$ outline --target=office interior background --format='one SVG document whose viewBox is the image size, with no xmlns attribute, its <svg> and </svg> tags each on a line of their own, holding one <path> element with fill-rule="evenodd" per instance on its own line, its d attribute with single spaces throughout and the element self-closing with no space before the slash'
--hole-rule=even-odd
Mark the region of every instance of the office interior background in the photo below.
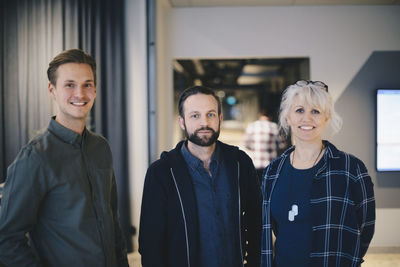
<svg viewBox="0 0 400 267">
<path fill-rule="evenodd" d="M 112 147 L 119 193 L 121 223 L 131 251 L 136 251 L 142 191 L 145 173 L 150 163 L 157 159 L 162 151 L 171 149 L 182 136 L 177 121 L 176 99 L 182 89 L 193 84 L 203 84 L 217 89 L 225 104 L 224 113 L 226 120 L 221 129 L 221 139 L 240 146 L 242 134 L 246 124 L 257 118 L 257 110 L 264 105 L 276 109 L 279 104 L 279 96 L 286 86 L 298 79 L 322 80 L 326 83 L 335 101 L 335 106 L 344 121 L 342 131 L 332 136 L 327 130 L 326 137 L 340 149 L 356 155 L 366 164 L 375 186 L 377 213 L 376 229 L 370 250 L 400 252 L 400 172 L 376 172 L 376 146 L 375 95 L 378 88 L 400 88 L 400 0 L 394 0 L 206 0 L 132 0 L 94 1 L 60 0 L 50 1 L 20 0 L 16 1 L 1 1 L 0 50 L 1 59 L 0 72 L 0 182 L 5 179 L 7 166 L 12 162 L 21 147 L 36 133 L 47 126 L 54 107 L 47 92 L 47 63 L 63 49 L 80 48 L 93 55 L 98 63 L 98 95 L 87 126 L 108 138 Z"/>
</svg>

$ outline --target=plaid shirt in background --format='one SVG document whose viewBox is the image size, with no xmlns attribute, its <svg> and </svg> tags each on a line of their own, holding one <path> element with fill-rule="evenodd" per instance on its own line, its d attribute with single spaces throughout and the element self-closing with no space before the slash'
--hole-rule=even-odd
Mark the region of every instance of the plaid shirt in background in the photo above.
<svg viewBox="0 0 400 267">
<path fill-rule="evenodd" d="M 363 163 L 355 157 L 339 150 L 328 141 L 324 141 L 326 151 L 323 157 L 324 164 L 318 171 L 313 181 L 310 200 L 312 227 L 312 239 L 310 259 L 310 266 L 316 267 L 345 266 L 360 266 L 362 262 L 374 233 L 375 217 L 375 202 L 372 182 Z M 273 258 L 271 213 L 271 196 L 284 162 L 295 148 L 291 147 L 269 165 L 264 174 L 262 187 L 263 195 L 262 217 L 263 221 L 262 238 L 261 267 L 272 266 Z"/>
<path fill-rule="evenodd" d="M 273 159 L 277 157 L 278 149 L 282 149 L 286 146 L 284 140 L 279 134 L 278 124 L 267 120 L 260 119 L 252 123 L 250 123 L 246 129 L 245 136 L 245 147 L 251 151 L 250 155 L 253 161 L 253 163 L 256 169 L 264 169 Z"/>
</svg>

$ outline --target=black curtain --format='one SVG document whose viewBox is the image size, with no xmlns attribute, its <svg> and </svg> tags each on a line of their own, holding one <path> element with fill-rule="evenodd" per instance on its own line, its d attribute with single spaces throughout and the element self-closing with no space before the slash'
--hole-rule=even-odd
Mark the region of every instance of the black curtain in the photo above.
<svg viewBox="0 0 400 267">
<path fill-rule="evenodd" d="M 118 188 L 118 196 L 121 225 L 127 241 L 128 250 L 132 251 L 129 197 L 127 155 L 126 91 L 124 69 L 124 23 L 123 0 L 23 0 L 5 1 L 1 0 L 0 27 L 0 53 L 1 57 L 0 74 L 0 183 L 5 180 L 7 166 L 12 162 L 20 149 L 25 144 L 42 129 L 47 127 L 51 115 L 55 114 L 55 109 L 47 91 L 47 79 L 46 72 L 48 65 L 52 58 L 63 50 L 73 48 L 80 48 L 93 56 L 98 64 L 97 81 L 98 92 L 94 107 L 88 121 L 88 127 L 104 136 L 109 140 L 114 158 L 114 165 Z"/>
</svg>

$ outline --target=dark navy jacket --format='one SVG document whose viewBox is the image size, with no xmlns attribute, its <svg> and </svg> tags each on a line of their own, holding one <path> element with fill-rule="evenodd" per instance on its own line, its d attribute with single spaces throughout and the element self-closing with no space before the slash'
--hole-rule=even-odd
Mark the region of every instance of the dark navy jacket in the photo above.
<svg viewBox="0 0 400 267">
<path fill-rule="evenodd" d="M 140 222 L 139 243 L 139 251 L 142 256 L 142 263 L 143 267 L 156 266 L 171 266 L 175 267 L 186 266 L 194 267 L 198 265 L 199 232 L 196 199 L 192 181 L 185 161 L 180 152 L 181 146 L 185 143 L 181 141 L 172 151 L 162 153 L 161 158 L 152 164 L 147 171 L 144 187 Z M 238 251 L 248 266 L 260 266 L 261 210 L 261 194 L 255 170 L 251 160 L 244 152 L 235 147 L 218 142 L 221 150 L 221 157 L 225 160 L 228 167 L 228 176 L 236 181 L 237 192 L 232 192 L 235 200 L 240 228 L 239 232 L 242 251 Z"/>
</svg>

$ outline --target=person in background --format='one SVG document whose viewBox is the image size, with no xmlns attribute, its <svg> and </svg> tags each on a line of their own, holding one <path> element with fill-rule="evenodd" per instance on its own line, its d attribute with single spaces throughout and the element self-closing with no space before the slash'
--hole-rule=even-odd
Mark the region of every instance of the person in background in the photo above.
<svg viewBox="0 0 400 267">
<path fill-rule="evenodd" d="M 285 141 L 279 133 L 279 129 L 278 125 L 270 120 L 270 115 L 267 109 L 261 109 L 259 113 L 259 117 L 257 121 L 251 123 L 247 126 L 244 139 L 245 147 L 251 151 L 250 155 L 252 159 L 258 174 L 260 181 L 261 181 L 262 174 L 265 168 L 272 160 L 278 156 L 278 151 L 285 149 Z"/>
<path fill-rule="evenodd" d="M 161 158 L 155 162 L 148 168 L 144 184 L 139 235 L 139 248 L 143 266 L 204 267 L 219 267 L 223 266 L 236 267 L 243 266 L 244 262 L 249 266 L 259 267 L 260 262 L 261 212 L 261 192 L 255 169 L 250 158 L 242 151 L 237 148 L 218 141 L 222 117 L 220 100 L 211 89 L 199 85 L 187 89 L 181 94 L 179 102 L 179 124 L 186 136 L 186 140 L 178 143 L 175 149 L 161 154 Z"/>
<path fill-rule="evenodd" d="M 280 126 L 286 134 L 291 134 L 295 144 L 267 166 L 262 184 L 263 200 L 263 221 L 261 266 L 296 267 L 316 266 L 360 266 L 374 233 L 375 215 L 375 201 L 372 181 L 363 162 L 354 156 L 339 150 L 328 141 L 322 139 L 322 132 L 327 124 L 331 123 L 333 130 L 338 131 L 341 125 L 341 120 L 334 110 L 332 99 L 328 92 L 328 86 L 322 82 L 301 80 L 290 86 L 284 91 L 280 107 Z M 273 232 L 277 240 L 273 243 Z"/>
<path fill-rule="evenodd" d="M 22 148 L 15 160 L 8 169 L 0 211 L 0 266 L 16 267 L 25 266 L 55 266 L 60 267 L 99 266 L 128 266 L 126 251 L 120 229 L 117 207 L 117 195 L 111 151 L 108 143 L 105 138 L 90 131 L 85 126 L 86 118 L 92 107 L 96 96 L 96 63 L 92 57 L 77 49 L 71 49 L 60 53 L 51 61 L 47 72 L 49 80 L 48 89 L 58 108 L 56 116 L 52 117 L 47 130 L 37 136 Z"/>
</svg>

